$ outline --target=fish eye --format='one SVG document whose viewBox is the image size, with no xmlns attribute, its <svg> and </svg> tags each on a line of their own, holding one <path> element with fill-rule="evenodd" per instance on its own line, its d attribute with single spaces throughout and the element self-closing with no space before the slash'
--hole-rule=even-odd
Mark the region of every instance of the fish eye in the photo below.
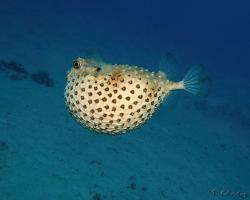
<svg viewBox="0 0 250 200">
<path fill-rule="evenodd" d="M 76 60 L 74 61 L 73 62 L 73 66 L 75 69 L 79 69 L 80 67 L 80 62 Z"/>
</svg>

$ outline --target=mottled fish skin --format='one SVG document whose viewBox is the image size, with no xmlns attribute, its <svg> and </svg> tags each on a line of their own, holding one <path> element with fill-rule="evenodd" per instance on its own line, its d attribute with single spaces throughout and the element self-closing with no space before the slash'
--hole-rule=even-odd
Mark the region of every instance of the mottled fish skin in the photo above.
<svg viewBox="0 0 250 200">
<path fill-rule="evenodd" d="M 70 113 L 77 122 L 86 127 L 96 132 L 110 134 L 115 134 L 124 133 L 141 125 L 152 116 L 156 109 L 172 89 L 183 89 L 181 84 L 171 82 L 165 78 L 165 74 L 162 72 L 154 73 L 135 66 L 123 65 L 115 65 L 103 63 L 96 64 L 94 60 L 90 60 L 79 58 L 73 62 L 73 67 L 68 73 L 67 78 L 67 82 L 64 95 L 65 99 L 65 103 Z"/>
</svg>

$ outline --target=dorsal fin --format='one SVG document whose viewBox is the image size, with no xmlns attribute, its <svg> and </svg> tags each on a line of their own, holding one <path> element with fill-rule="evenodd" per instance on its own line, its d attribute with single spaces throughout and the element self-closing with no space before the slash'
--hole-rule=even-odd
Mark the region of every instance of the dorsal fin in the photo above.
<svg viewBox="0 0 250 200">
<path fill-rule="evenodd" d="M 165 72 L 167 79 L 176 80 L 178 80 L 179 77 L 178 76 L 180 72 L 180 71 L 177 60 L 174 54 L 170 52 L 165 53 L 159 63 L 159 71 L 161 71 Z"/>
</svg>

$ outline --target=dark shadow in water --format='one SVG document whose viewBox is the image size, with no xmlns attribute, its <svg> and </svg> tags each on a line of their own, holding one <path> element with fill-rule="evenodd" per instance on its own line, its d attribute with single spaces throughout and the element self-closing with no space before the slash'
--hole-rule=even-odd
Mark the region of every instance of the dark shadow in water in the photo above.
<svg viewBox="0 0 250 200">
<path fill-rule="evenodd" d="M 0 73 L 4 73 L 9 79 L 14 80 L 31 80 L 36 83 L 49 87 L 53 87 L 54 86 L 54 82 L 52 78 L 50 78 L 48 73 L 46 72 L 29 73 L 23 66 L 23 65 L 18 63 L 14 61 L 7 61 L 1 60 L 0 63 Z"/>
</svg>

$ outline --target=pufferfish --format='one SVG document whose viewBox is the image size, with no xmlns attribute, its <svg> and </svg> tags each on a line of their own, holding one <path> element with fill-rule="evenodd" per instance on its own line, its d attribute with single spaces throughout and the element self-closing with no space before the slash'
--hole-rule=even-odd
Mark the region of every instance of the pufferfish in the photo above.
<svg viewBox="0 0 250 200">
<path fill-rule="evenodd" d="M 125 133 L 145 123 L 153 114 L 165 98 L 174 90 L 185 90 L 194 94 L 198 94 L 200 90 L 199 77 L 200 79 L 200 71 L 194 68 L 190 69 L 181 81 L 175 82 L 168 80 L 166 74 L 160 71 L 156 73 L 136 66 L 102 63 L 98 62 L 93 59 L 88 59 L 78 58 L 72 62 L 74 63 L 67 75 L 67 81 L 64 94 L 65 104 L 73 118 L 80 124 L 95 132 L 116 135 L 114 134 Z"/>
</svg>

